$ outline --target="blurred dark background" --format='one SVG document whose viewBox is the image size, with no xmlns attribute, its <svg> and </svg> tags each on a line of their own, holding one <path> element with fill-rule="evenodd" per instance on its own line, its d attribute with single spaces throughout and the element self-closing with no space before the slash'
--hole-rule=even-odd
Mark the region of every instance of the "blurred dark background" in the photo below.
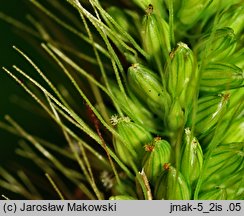
<svg viewBox="0 0 244 216">
<path fill-rule="evenodd" d="M 28 74 L 36 79 L 41 83 L 42 81 L 36 72 L 24 58 L 12 48 L 13 45 L 19 48 L 31 58 L 45 73 L 52 81 L 55 80 L 55 84 L 60 83 L 70 90 L 72 87 L 55 62 L 51 60 L 41 47 L 42 39 L 33 36 L 15 27 L 6 21 L 6 16 L 14 19 L 34 29 L 36 28 L 27 20 L 27 15 L 31 15 L 38 21 L 45 25 L 46 28 L 51 31 L 53 39 L 72 47 L 89 55 L 93 55 L 93 50 L 85 43 L 78 38 L 58 26 L 43 13 L 38 10 L 27 0 L 0 0 L 0 166 L 16 177 L 17 171 L 22 170 L 37 184 L 42 186 L 42 190 L 44 190 L 44 198 L 51 199 L 57 198 L 57 195 L 45 177 L 43 172 L 36 166 L 34 162 L 23 158 L 15 153 L 21 138 L 13 134 L 1 127 L 2 123 L 8 124 L 4 116 L 9 115 L 29 133 L 56 144 L 67 147 L 67 145 L 61 131 L 53 121 L 41 110 L 39 105 L 25 92 L 21 86 L 14 81 L 1 67 L 4 67 L 11 71 L 15 76 L 22 77 L 11 66 L 16 65 Z M 72 92 L 72 96 L 75 102 L 76 110 L 77 114 L 89 121 L 89 116 L 87 117 L 86 107 L 83 101 L 79 95 Z M 79 15 L 66 1 L 60 0 L 64 5 L 66 12 L 71 12 L 72 16 L 76 17 L 78 27 L 81 23 Z M 77 82 L 81 85 L 86 94 L 91 94 L 88 82 L 78 75 Z M 82 68 L 92 71 L 97 71 L 97 66 L 91 65 L 86 62 L 77 59 Z M 5 194 L 12 199 L 21 199 L 22 197 L 3 189 L 0 184 L 0 195 Z M 38 0 L 43 4 L 48 6 L 51 1 L 47 0 Z M 69 23 L 67 17 L 60 15 L 58 10 L 55 12 Z M 87 137 L 79 131 L 79 135 L 86 139 Z M 77 76 L 71 68 L 69 68 L 73 75 Z M 104 1 L 107 5 L 111 1 Z M 72 200 L 78 197 L 71 197 Z M 82 28 L 81 31 L 86 31 Z M 27 82 L 23 79 L 24 83 Z"/>
<path fill-rule="evenodd" d="M 37 110 L 38 106 L 19 85 L 2 70 L 2 66 L 17 74 L 12 68 L 12 65 L 16 65 L 21 68 L 29 69 L 31 68 L 21 55 L 18 54 L 12 47 L 13 45 L 23 50 L 27 53 L 32 55 L 33 59 L 36 63 L 45 64 L 45 59 L 39 56 L 38 50 L 40 47 L 31 46 L 35 43 L 39 43 L 22 31 L 0 19 L 0 72 L 0 120 L 5 122 L 4 117 L 5 115 L 9 115 L 23 126 L 32 132 L 40 134 L 49 134 L 51 137 L 47 123 L 43 128 L 43 124 L 45 121 L 45 117 Z M 28 12 L 29 6 L 26 0 L 0 0 L 0 12 L 14 18 L 23 23 L 30 25 L 26 20 L 26 16 Z M 0 130 L 0 161 L 2 164 L 11 161 L 14 156 L 14 150 L 19 139 L 19 138 L 3 130 Z"/>
<path fill-rule="evenodd" d="M 40 55 L 40 42 L 2 19 L 0 18 L 0 121 L 6 123 L 5 115 L 9 115 L 25 129 L 30 133 L 54 142 L 62 142 L 62 138 L 59 133 L 55 124 L 50 121 L 45 114 L 40 111 L 37 104 L 13 79 L 2 70 L 3 66 L 15 74 L 17 73 L 12 68 L 12 64 L 28 70 L 33 71 L 29 64 L 25 61 L 23 57 L 16 52 L 12 47 L 14 45 L 25 51 L 26 53 L 31 54 L 32 59 L 39 65 L 45 68 L 46 64 L 46 59 Z M 21 138 L 0 127 L 0 166 L 4 168 L 14 175 L 18 169 L 22 169 L 27 172 L 38 172 L 35 165 L 28 160 L 17 155 L 15 151 Z M 4 14 L 17 20 L 25 24 L 30 25 L 25 16 L 30 12 L 30 5 L 27 0 L 0 0 L 0 13 Z M 4 190 L 0 186 L 0 194 L 8 194 L 12 198 L 19 198 L 19 197 Z"/>
<path fill-rule="evenodd" d="M 18 120 L 24 120 L 27 124 L 30 123 L 31 119 L 25 112 L 23 108 L 13 101 L 15 99 L 26 98 L 26 95 L 22 89 L 2 70 L 2 67 L 10 68 L 14 64 L 21 64 L 23 60 L 16 52 L 12 47 L 14 45 L 18 46 L 20 45 L 26 47 L 28 50 L 28 45 L 24 39 L 19 34 L 18 30 L 12 26 L 1 19 L 0 20 L 0 82 L 0 121 L 4 121 L 4 116 L 7 114 L 12 116 Z M 19 138 L 1 129 L 0 130 L 0 164 L 7 166 L 16 156 L 14 150 L 17 144 L 18 139 Z M 22 0 L 0 0 L 0 12 L 15 18 L 21 21 L 25 22 L 25 16 L 27 9 L 26 4 L 24 4 Z M 31 124 L 35 126 L 38 124 Z"/>
</svg>

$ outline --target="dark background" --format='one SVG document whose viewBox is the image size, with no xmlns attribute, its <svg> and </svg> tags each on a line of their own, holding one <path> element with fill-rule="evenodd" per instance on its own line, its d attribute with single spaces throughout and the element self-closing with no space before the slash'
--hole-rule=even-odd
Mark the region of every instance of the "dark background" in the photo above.
<svg viewBox="0 0 244 216">
<path fill-rule="evenodd" d="M 8 115 L 21 125 L 28 133 L 38 136 L 55 143 L 62 143 L 63 139 L 57 127 L 39 108 L 38 104 L 8 75 L 2 70 L 2 66 L 8 69 L 16 75 L 18 75 L 14 69 L 12 69 L 12 65 L 16 65 L 21 68 L 23 68 L 29 75 L 34 69 L 25 61 L 23 57 L 16 52 L 12 47 L 14 45 L 30 55 L 37 65 L 44 69 L 49 68 L 44 57 L 40 53 L 40 41 L 32 37 L 8 23 L 4 21 L 0 18 L 0 121 L 8 124 L 5 119 L 5 115 Z M 21 138 L 5 130 L 0 127 L 0 167 L 2 167 L 15 176 L 17 170 L 22 170 L 26 172 L 34 172 L 36 176 L 41 174 L 43 177 L 43 173 L 37 173 L 41 171 L 36 169 L 34 163 L 17 155 L 15 151 Z M 21 22 L 30 25 L 25 16 L 31 11 L 27 0 L 0 0 L 0 12 L 16 19 Z M 7 191 L 4 191 L 0 186 L 0 194 L 6 194 L 12 198 L 21 198 Z"/>
<path fill-rule="evenodd" d="M 9 24 L 4 21 L 0 19 L 0 84 L 0 121 L 4 121 L 4 116 L 7 114 L 11 116 L 18 121 L 24 122 L 28 124 L 31 123 L 31 119 L 25 112 L 23 108 L 14 102 L 14 97 L 19 98 L 26 98 L 26 95 L 22 89 L 2 70 L 2 67 L 11 68 L 11 65 L 16 64 L 20 64 L 23 62 L 19 55 L 13 50 L 12 46 L 14 45 L 18 46 L 21 45 L 28 48 L 28 44 L 26 42 L 19 34 L 18 30 Z M 16 156 L 14 150 L 16 147 L 19 138 L 1 129 L 0 130 L 0 164 L 5 166 L 13 160 Z M 25 21 L 25 16 L 27 9 L 26 5 L 20 0 L 0 0 L 0 11 L 21 21 Z M 33 127 L 37 124 L 32 124 Z"/>
<path fill-rule="evenodd" d="M 54 62 L 49 60 L 46 53 L 44 53 L 41 47 L 41 40 L 32 36 L 8 23 L 0 18 L 0 122 L 8 123 L 5 119 L 5 115 L 9 115 L 29 133 L 42 138 L 58 145 L 68 147 L 60 129 L 46 114 L 34 100 L 24 91 L 22 87 L 13 80 L 1 67 L 4 67 L 11 71 L 15 76 L 21 77 L 11 66 L 16 65 L 28 74 L 36 79 L 40 82 L 40 78 L 37 73 L 26 61 L 23 57 L 12 48 L 13 45 L 19 48 L 26 53 L 45 74 L 57 83 L 64 83 L 67 89 L 71 89 L 66 77 L 60 72 L 60 70 Z M 44 190 L 44 198 L 51 199 L 57 198 L 57 195 L 45 177 L 43 172 L 36 167 L 35 163 L 16 154 L 19 142 L 21 138 L 5 130 L 0 127 L 0 166 L 16 177 L 17 170 L 22 170 L 33 180 L 34 184 L 41 185 L 41 189 Z M 60 41 L 64 40 L 65 44 L 71 44 L 74 48 L 78 47 L 88 52 L 89 56 L 93 50 L 73 35 L 64 31 L 57 25 L 51 21 L 43 14 L 39 11 L 27 0 L 0 0 L 0 13 L 3 13 L 27 25 L 31 25 L 25 15 L 30 14 L 42 23 L 47 23 L 46 27 L 50 28 L 56 38 Z M 71 90 L 73 99 L 77 104 L 78 109 L 74 110 L 85 120 L 90 120 L 86 113 L 86 107 L 83 101 Z M 22 199 L 22 197 L 2 189 L 0 184 L 0 195 L 5 194 L 12 199 Z M 91 71 L 96 71 L 96 66 L 78 61 L 80 65 Z M 79 14 L 67 3 L 66 9 L 75 15 L 80 23 Z M 77 80 L 82 83 L 82 87 L 84 91 L 90 89 L 87 81 Z M 40 0 L 41 3 L 48 5 L 48 0 Z M 79 135 L 86 139 L 86 135 L 80 133 Z M 71 197 L 72 200 L 78 197 Z M 61 19 L 66 19 L 63 15 Z M 74 164 L 67 164 L 72 166 Z"/>
</svg>

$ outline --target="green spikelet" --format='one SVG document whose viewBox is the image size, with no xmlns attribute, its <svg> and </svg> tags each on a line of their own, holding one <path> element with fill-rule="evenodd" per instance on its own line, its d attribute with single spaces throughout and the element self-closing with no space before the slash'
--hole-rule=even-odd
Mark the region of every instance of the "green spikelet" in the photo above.
<svg viewBox="0 0 244 216">
<path fill-rule="evenodd" d="M 207 62 L 211 62 L 209 61 L 215 62 L 219 62 L 223 61 L 228 62 L 228 57 L 235 51 L 236 45 L 236 37 L 233 30 L 230 28 L 221 28 L 223 29 L 218 29 L 214 32 L 207 34 L 201 38 L 194 48 L 195 51 L 200 60 L 204 59 Z"/>
<path fill-rule="evenodd" d="M 235 174 L 228 176 L 225 177 L 220 185 L 221 188 L 225 188 L 227 193 L 227 199 L 230 200 L 236 199 L 238 197 L 244 194 L 244 168 L 236 172 L 235 173 Z"/>
<path fill-rule="evenodd" d="M 160 137 L 155 137 L 157 138 L 154 138 L 153 142 L 146 145 L 145 146 L 145 153 L 143 161 L 143 168 L 146 175 L 151 185 L 154 185 L 157 179 L 157 178 L 162 171 L 163 169 L 163 165 L 170 162 L 171 148 L 170 144 L 166 141 L 161 139 Z"/>
<path fill-rule="evenodd" d="M 228 93 L 224 95 L 220 94 L 216 96 L 209 96 L 203 97 L 198 100 L 198 108 L 196 118 L 196 132 L 201 134 L 208 133 L 212 130 L 213 130 L 219 120 L 219 119 L 223 117 L 223 113 L 226 111 L 230 95 Z"/>
<path fill-rule="evenodd" d="M 244 75 L 242 70 L 236 66 L 231 64 L 217 63 L 211 63 L 206 66 L 203 70 L 201 75 L 200 86 L 200 91 L 208 93 L 218 93 L 224 90 L 228 90 L 233 88 L 237 88 L 239 87 L 243 84 L 244 80 Z"/>
<path fill-rule="evenodd" d="M 170 164 L 166 163 L 165 165 L 164 163 L 164 170 L 160 175 L 157 180 L 154 193 L 156 199 L 177 200 L 188 200 L 192 197 L 191 196 L 190 188 L 186 182 L 183 175 L 172 166 Z"/>
<path fill-rule="evenodd" d="M 216 186 L 221 185 L 221 184 L 225 178 L 230 176 L 234 174 L 240 170 L 244 169 L 244 158 L 243 143 L 235 143 L 231 144 L 223 144 L 217 147 L 213 152 L 206 164 L 206 171 L 204 172 L 203 179 L 202 190 L 206 190 L 210 189 L 214 186 Z"/>
<path fill-rule="evenodd" d="M 169 53 L 171 49 L 170 45 L 169 28 L 168 24 L 164 19 L 153 12 L 153 5 L 150 4 L 146 10 L 147 14 L 145 16 L 143 20 L 142 29 L 142 43 L 143 47 L 145 50 L 149 55 L 149 59 L 148 60 L 153 64 L 151 65 L 155 64 L 157 65 L 157 69 L 161 72 L 163 67 L 163 63 L 168 56 L 168 52 Z"/>
<path fill-rule="evenodd" d="M 115 116 L 114 115 L 111 119 L 112 124 L 116 126 L 116 129 L 119 135 L 121 136 L 122 140 L 116 137 L 113 138 L 113 142 L 114 146 L 116 152 L 124 163 L 128 165 L 130 165 L 131 161 L 129 160 L 133 160 L 133 161 L 136 165 L 140 165 L 141 163 L 144 152 L 144 145 L 152 141 L 152 137 L 150 133 L 142 127 L 139 125 L 135 123 L 130 121 L 129 117 L 119 118 Z"/>
<path fill-rule="evenodd" d="M 226 101 L 227 103 L 221 112 L 223 112 L 222 117 L 217 120 L 222 122 L 218 126 L 218 130 L 220 134 L 221 131 L 222 134 L 219 138 L 219 142 L 222 143 L 242 142 L 244 141 L 243 134 L 243 115 L 242 115 L 244 107 L 244 102 L 243 104 L 244 96 L 244 89 L 243 87 L 241 88 L 235 89 L 224 92 L 222 96 L 226 95 L 228 101 Z M 201 140 L 201 145 L 205 147 L 206 146 L 208 146 L 211 141 L 216 134 L 216 132 L 215 127 L 213 127 L 210 133 L 203 134 L 204 138 L 204 139 Z M 236 116 L 233 120 L 233 115 Z M 214 107 L 209 107 L 209 109 L 213 108 Z M 200 130 L 199 133 L 201 133 Z"/>
<path fill-rule="evenodd" d="M 243 23 L 244 17 L 244 5 L 242 4 L 234 4 L 221 14 L 220 18 L 217 25 L 218 27 L 219 28 L 228 27 L 233 29 L 235 34 L 238 35 L 243 31 L 244 25 L 244 21 Z"/>
<path fill-rule="evenodd" d="M 160 81 L 160 78 L 153 72 L 148 68 L 140 64 L 133 64 L 128 70 L 128 82 L 129 86 L 133 91 L 140 99 L 140 100 L 146 104 L 149 109 L 163 119 L 164 115 L 169 109 L 170 99 L 168 93 L 164 91 L 164 89 Z"/>
<path fill-rule="evenodd" d="M 168 114 L 165 119 L 165 124 L 169 132 L 170 136 L 174 136 L 177 131 L 181 128 L 184 127 L 185 121 L 185 115 L 178 99 L 176 99 L 171 106 L 171 107 Z"/>
<path fill-rule="evenodd" d="M 191 185 L 193 189 L 199 176 L 202 171 L 203 159 L 203 153 L 200 145 L 197 139 L 192 134 L 189 128 L 186 128 L 185 130 L 181 152 L 181 169 L 180 167 L 181 172 L 190 186 Z"/>
<path fill-rule="evenodd" d="M 186 115 L 190 112 L 192 106 L 192 102 L 196 96 L 196 86 L 198 82 L 198 76 L 197 63 L 192 51 L 185 43 L 179 42 L 176 48 L 170 53 L 170 57 L 171 61 L 167 64 L 166 69 L 166 78 L 167 90 L 173 99 L 179 98 L 180 106 L 184 109 L 187 114 Z"/>
</svg>

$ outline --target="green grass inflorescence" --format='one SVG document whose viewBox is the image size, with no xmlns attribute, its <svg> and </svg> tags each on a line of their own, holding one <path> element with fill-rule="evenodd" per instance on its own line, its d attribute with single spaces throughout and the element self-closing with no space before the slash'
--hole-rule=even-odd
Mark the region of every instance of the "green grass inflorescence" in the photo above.
<svg viewBox="0 0 244 216">
<path fill-rule="evenodd" d="M 31 39 L 29 45 L 35 47 L 43 61 L 38 61 L 38 54 L 27 53 L 25 47 L 13 46 L 14 50 L 28 63 L 28 67 L 22 66 L 2 67 L 2 71 L 9 75 L 29 96 L 28 101 L 20 99 L 20 105 L 27 102 L 39 115 L 44 115 L 48 124 L 56 124 L 62 142 L 49 141 L 32 133 L 12 116 L 6 116 L 0 127 L 20 137 L 17 154 L 30 160 L 41 172 L 42 185 L 32 179 L 36 174 L 20 169 L 13 173 L 6 168 L 0 167 L 0 186 L 23 198 L 32 199 L 117 199 L 213 199 L 244 199 L 244 129 L 243 120 L 244 96 L 243 81 L 244 55 L 243 49 L 244 35 L 244 7 L 241 0 L 224 1 L 188 0 L 146 0 L 120 1 L 78 0 L 56 1 L 38 0 L 26 0 L 28 7 L 27 22 L 20 22 L 9 15 L 0 12 L 0 18 Z M 8 198 L 8 191 L 3 195 Z M 45 187 L 52 188 L 48 192 Z"/>
</svg>

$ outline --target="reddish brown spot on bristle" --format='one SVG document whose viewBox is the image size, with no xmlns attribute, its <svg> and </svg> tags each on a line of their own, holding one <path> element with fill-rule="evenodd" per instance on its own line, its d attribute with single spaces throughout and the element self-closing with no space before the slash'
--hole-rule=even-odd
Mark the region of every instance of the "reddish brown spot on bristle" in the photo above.
<svg viewBox="0 0 244 216">
<path fill-rule="evenodd" d="M 145 151 L 150 152 L 152 152 L 154 148 L 154 145 L 148 144 L 144 146 L 145 150 Z"/>
<path fill-rule="evenodd" d="M 230 93 L 227 93 L 223 95 L 225 101 L 229 100 L 230 97 Z"/>
<path fill-rule="evenodd" d="M 164 170 L 169 170 L 170 166 L 170 163 L 165 163 L 163 166 Z"/>
<path fill-rule="evenodd" d="M 154 141 L 160 141 L 161 139 L 162 138 L 158 136 L 154 138 Z"/>
</svg>

